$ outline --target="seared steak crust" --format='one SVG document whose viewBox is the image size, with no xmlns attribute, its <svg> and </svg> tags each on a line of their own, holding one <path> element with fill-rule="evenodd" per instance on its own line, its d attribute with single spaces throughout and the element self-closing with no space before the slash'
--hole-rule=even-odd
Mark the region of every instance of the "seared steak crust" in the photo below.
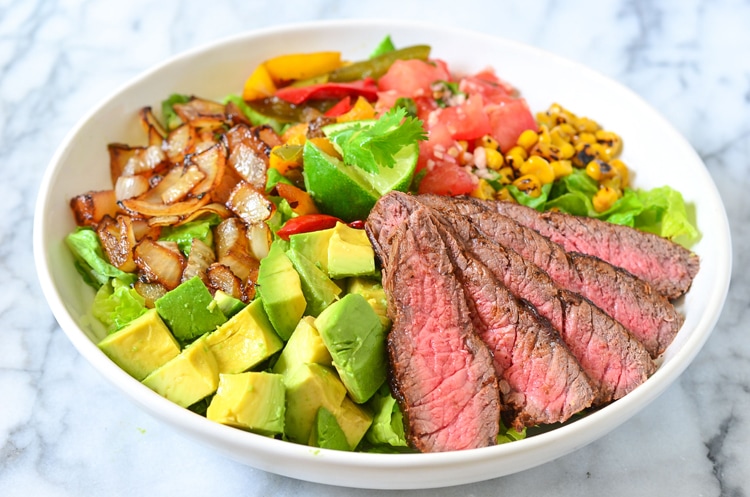
<svg viewBox="0 0 750 497">
<path fill-rule="evenodd" d="M 616 225 L 592 218 L 580 217 L 557 212 L 547 212 L 541 213 L 528 207 L 509 202 L 487 201 L 485 205 L 540 233 L 563 246 L 568 252 L 577 252 L 594 256 L 626 270 L 650 283 L 654 289 L 669 299 L 675 299 L 687 291 L 699 269 L 699 259 L 697 255 L 681 246 L 657 235 L 643 232 L 626 226 Z"/>
<path fill-rule="evenodd" d="M 450 198 L 434 195 L 423 195 L 416 198 L 420 203 L 441 211 L 453 211 L 465 216 L 486 236 L 497 243 L 515 251 L 547 272 L 557 284 L 588 299 L 628 329 L 646 348 L 653 357 L 658 357 L 672 341 L 682 325 L 684 319 L 664 296 L 652 290 L 649 284 L 626 271 L 595 257 L 565 251 L 560 245 L 488 207 L 486 203 L 468 198 Z"/>
<path fill-rule="evenodd" d="M 408 223 L 408 227 L 400 227 L 391 235 L 388 252 L 378 251 L 384 266 L 384 287 L 388 296 L 388 311 L 393 323 L 388 339 L 392 389 L 404 414 L 407 437 L 412 446 L 423 453 L 476 448 L 495 444 L 499 428 L 500 406 L 498 385 L 490 352 L 474 331 L 462 289 L 436 229 L 429 218 L 420 218 Z"/>
</svg>

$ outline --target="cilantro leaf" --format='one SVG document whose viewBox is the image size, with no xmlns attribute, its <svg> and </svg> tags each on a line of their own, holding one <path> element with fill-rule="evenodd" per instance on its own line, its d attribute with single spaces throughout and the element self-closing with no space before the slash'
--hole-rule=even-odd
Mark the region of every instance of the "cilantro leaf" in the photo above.
<svg viewBox="0 0 750 497">
<path fill-rule="evenodd" d="M 340 149 L 345 164 L 356 166 L 367 172 L 376 174 L 381 167 L 393 168 L 395 162 L 394 155 L 404 147 L 426 139 L 426 134 L 420 120 L 408 115 L 404 108 L 398 107 L 390 110 L 371 125 L 360 124 L 332 134 L 328 138 Z"/>
</svg>

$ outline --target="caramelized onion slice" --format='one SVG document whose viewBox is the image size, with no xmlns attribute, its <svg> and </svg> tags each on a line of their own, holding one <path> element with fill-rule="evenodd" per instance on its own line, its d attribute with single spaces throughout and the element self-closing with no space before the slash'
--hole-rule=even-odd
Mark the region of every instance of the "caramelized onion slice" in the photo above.
<svg viewBox="0 0 750 497">
<path fill-rule="evenodd" d="M 222 204 L 216 202 L 212 202 L 200 207 L 177 223 L 173 223 L 177 225 L 187 223 L 207 214 L 215 214 L 219 216 L 223 219 L 226 219 L 232 216 L 232 214 L 227 207 Z"/>
<path fill-rule="evenodd" d="M 260 224 L 270 218 L 275 209 L 275 205 L 258 189 L 246 182 L 240 182 L 233 190 L 227 203 L 228 207 L 248 225 Z"/>
<path fill-rule="evenodd" d="M 116 183 L 117 178 L 124 175 L 134 175 L 155 170 L 166 158 L 166 156 L 160 145 L 151 145 L 147 147 L 132 147 L 117 143 L 108 145 L 110 160 L 110 173 L 113 184 Z"/>
<path fill-rule="evenodd" d="M 246 181 L 258 189 L 264 189 L 266 182 L 266 172 L 269 164 L 270 146 L 261 140 L 259 136 L 248 126 L 244 124 L 238 124 L 225 133 L 224 137 L 229 153 L 227 164 L 231 167 Z"/>
<path fill-rule="evenodd" d="M 195 184 L 191 190 L 191 195 L 198 196 L 211 192 L 221 181 L 223 176 L 226 163 L 227 154 L 225 146 L 221 142 L 216 144 L 201 152 L 190 157 L 190 167 L 195 167 L 204 175 L 201 181 Z"/>
<path fill-rule="evenodd" d="M 217 261 L 229 267 L 236 276 L 243 282 L 249 279 L 256 280 L 259 266 L 259 261 L 251 255 L 248 241 L 246 228 L 240 219 L 232 217 L 221 222 L 215 229 L 215 240 Z"/>
<path fill-rule="evenodd" d="M 196 276 L 199 276 L 207 284 L 206 269 L 215 262 L 216 258 L 212 248 L 198 238 L 194 238 L 191 243 L 190 251 L 187 260 L 185 268 L 183 272 L 181 280 L 184 282 Z"/>
<path fill-rule="evenodd" d="M 257 259 L 260 260 L 267 256 L 273 239 L 273 235 L 271 230 L 265 222 L 252 225 L 247 228 L 247 235 L 249 242 L 250 253 Z"/>
<path fill-rule="evenodd" d="M 243 286 L 241 281 L 228 266 L 220 263 L 213 263 L 207 268 L 206 273 L 207 286 L 214 291 L 220 290 L 240 300 L 244 300 Z"/>
<path fill-rule="evenodd" d="M 170 132 L 167 137 L 165 143 L 165 153 L 170 162 L 175 163 L 179 163 L 183 161 L 187 155 L 193 152 L 197 139 L 196 131 L 193 127 L 187 124 L 182 124 Z"/>
<path fill-rule="evenodd" d="M 138 199 L 129 199 L 119 202 L 127 211 L 147 217 L 164 216 L 177 216 L 181 217 L 190 215 L 201 207 L 207 204 L 210 200 L 210 196 L 204 195 L 203 197 L 197 198 L 190 198 L 186 200 L 169 205 L 165 204 L 158 204 Z"/>
<path fill-rule="evenodd" d="M 154 308 L 154 302 L 167 293 L 167 289 L 159 283 L 151 283 L 141 280 L 137 280 L 134 285 L 136 292 L 144 298 L 146 307 L 150 308 Z"/>
<path fill-rule="evenodd" d="M 161 195 L 161 199 L 164 204 L 172 204 L 183 199 L 198 185 L 206 178 L 206 174 L 194 164 L 183 169 L 183 173 L 176 182 L 167 189 Z"/>
<path fill-rule="evenodd" d="M 144 175 L 138 174 L 139 175 L 125 176 L 121 176 L 117 178 L 114 190 L 117 201 L 137 197 L 148 191 L 150 186 L 148 178 Z"/>
<path fill-rule="evenodd" d="M 133 257 L 133 249 L 136 243 L 132 222 L 130 217 L 124 215 L 120 215 L 115 219 L 106 215 L 98 225 L 96 230 L 105 253 L 110 262 L 119 269 L 126 272 L 133 272 L 137 269 Z"/>
<path fill-rule="evenodd" d="M 195 97 L 192 97 L 190 101 L 182 104 L 175 104 L 173 108 L 182 121 L 196 128 L 205 128 L 216 129 L 221 127 L 227 119 L 225 105 L 220 103 Z"/>
<path fill-rule="evenodd" d="M 185 260 L 174 242 L 165 242 L 155 241 L 150 238 L 144 238 L 134 247 L 134 260 L 142 279 L 147 282 L 154 283 L 159 283 L 168 290 L 173 289 L 179 285 L 185 265 Z"/>
<path fill-rule="evenodd" d="M 95 226 L 106 216 L 115 217 L 119 210 L 117 202 L 116 195 L 114 190 L 105 190 L 101 191 L 91 191 L 73 197 L 70 202 L 70 206 L 73 212 L 78 226 Z"/>
<path fill-rule="evenodd" d="M 160 122 L 156 119 L 150 106 L 142 108 L 139 112 L 139 117 L 142 125 L 149 138 L 149 145 L 161 145 L 167 134 Z"/>
</svg>

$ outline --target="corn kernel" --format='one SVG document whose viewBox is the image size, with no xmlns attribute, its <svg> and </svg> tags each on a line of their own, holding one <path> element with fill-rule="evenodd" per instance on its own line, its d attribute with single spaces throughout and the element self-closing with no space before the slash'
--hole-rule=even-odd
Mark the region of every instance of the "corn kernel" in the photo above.
<svg viewBox="0 0 750 497">
<path fill-rule="evenodd" d="M 591 144 L 596 143 L 596 138 L 594 134 L 589 132 L 582 132 L 577 135 L 576 143 L 581 142 L 587 143 Z"/>
<path fill-rule="evenodd" d="M 602 187 L 597 191 L 592 200 L 594 208 L 598 213 L 604 212 L 610 209 L 618 199 L 618 193 L 615 189 L 607 187 Z"/>
<path fill-rule="evenodd" d="M 508 189 L 509 188 L 503 188 L 497 192 L 495 196 L 496 200 L 503 201 L 516 202 L 515 198 L 512 195 Z"/>
<path fill-rule="evenodd" d="M 499 149 L 499 144 L 495 138 L 490 135 L 485 135 L 481 137 L 480 141 L 480 145 L 485 148 Z"/>
<path fill-rule="evenodd" d="M 575 147 L 569 143 L 565 143 L 559 146 L 559 158 L 563 160 L 571 159 L 575 154 Z"/>
<path fill-rule="evenodd" d="M 515 146 L 509 150 L 505 157 L 507 164 L 518 170 L 526 159 L 528 158 L 528 154 L 526 150 L 519 146 Z"/>
<path fill-rule="evenodd" d="M 533 175 L 539 180 L 542 185 L 552 183 L 555 178 L 555 173 L 549 161 L 542 157 L 538 156 L 530 156 L 520 168 L 520 173 L 523 175 Z"/>
<path fill-rule="evenodd" d="M 601 181 L 604 177 L 605 172 L 603 171 L 605 163 L 603 161 L 596 159 L 589 161 L 585 168 L 586 174 L 597 182 Z"/>
<path fill-rule="evenodd" d="M 477 187 L 471 192 L 470 196 L 480 199 L 485 200 L 495 199 L 495 191 L 493 187 L 484 179 L 479 179 Z"/>
<path fill-rule="evenodd" d="M 537 198 L 541 193 L 541 183 L 539 179 L 535 176 L 531 174 L 526 174 L 514 180 L 512 184 L 525 193 L 533 198 Z"/>
<path fill-rule="evenodd" d="M 539 136 L 536 131 L 530 129 L 523 131 L 517 140 L 517 145 L 522 147 L 527 150 L 529 150 L 537 143 Z"/>
<path fill-rule="evenodd" d="M 511 184 L 515 177 L 515 172 L 513 168 L 509 166 L 505 166 L 498 170 L 499 176 L 498 180 L 501 184 L 506 185 Z"/>
<path fill-rule="evenodd" d="M 558 160 L 550 163 L 550 165 L 554 171 L 555 179 L 559 179 L 572 173 L 572 164 L 570 160 Z"/>
<path fill-rule="evenodd" d="M 543 125 L 539 127 L 539 130 L 537 134 L 537 142 L 542 143 L 551 144 L 552 142 L 548 127 Z"/>
<path fill-rule="evenodd" d="M 616 169 L 621 181 L 621 186 L 624 188 L 628 186 L 629 182 L 629 171 L 627 167 L 623 161 L 619 159 L 613 159 L 608 163 L 615 169 Z"/>
<path fill-rule="evenodd" d="M 500 169 L 504 164 L 504 159 L 501 153 L 496 149 L 487 147 L 483 147 L 485 152 L 487 167 L 491 169 L 496 170 Z"/>
</svg>

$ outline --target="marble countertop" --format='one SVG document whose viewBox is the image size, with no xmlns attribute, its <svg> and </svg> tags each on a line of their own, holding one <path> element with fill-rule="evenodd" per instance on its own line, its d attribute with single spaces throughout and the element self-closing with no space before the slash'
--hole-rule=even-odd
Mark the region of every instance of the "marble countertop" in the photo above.
<svg viewBox="0 0 750 497">
<path fill-rule="evenodd" d="M 32 227 L 35 198 L 45 167 L 66 133 L 89 109 L 132 77 L 175 53 L 242 31 L 284 23 L 337 18 L 419 19 L 445 25 L 466 27 L 526 43 L 588 65 L 639 93 L 685 136 L 705 162 L 725 202 L 733 237 L 734 273 L 724 311 L 709 341 L 684 374 L 656 401 L 607 436 L 560 459 L 511 476 L 460 487 L 400 493 L 413 495 L 740 496 L 750 495 L 750 338 L 747 327 L 750 278 L 744 268 L 749 256 L 743 242 L 750 241 L 749 197 L 750 183 L 750 45 L 750 4 L 739 0 L 523 1 L 434 1 L 430 2 L 321 0 L 176 2 L 81 0 L 31 0 L 0 5 L 0 165 L 4 178 L 0 186 L 0 350 L 0 496 L 228 495 L 379 495 L 385 492 L 339 488 L 293 480 L 240 465 L 178 435 L 131 404 L 85 362 L 60 330 L 43 298 L 33 268 Z"/>
</svg>

